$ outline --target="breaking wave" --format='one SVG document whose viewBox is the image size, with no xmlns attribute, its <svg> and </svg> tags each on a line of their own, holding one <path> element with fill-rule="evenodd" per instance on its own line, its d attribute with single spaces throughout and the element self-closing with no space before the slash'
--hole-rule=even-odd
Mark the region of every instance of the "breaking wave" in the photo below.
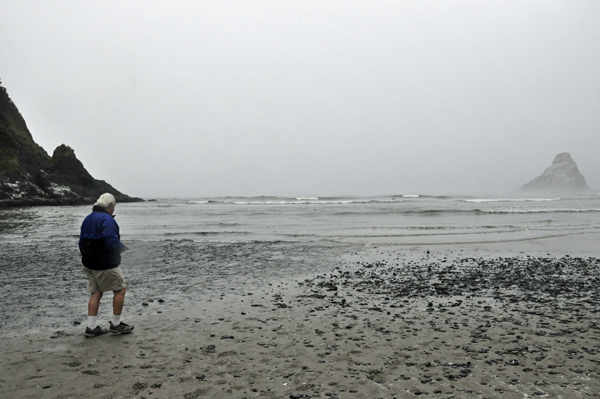
<svg viewBox="0 0 600 399">
<path fill-rule="evenodd" d="M 295 200 L 265 201 L 233 201 L 232 203 L 236 205 L 333 205 L 356 204 L 364 204 L 387 203 L 397 203 L 404 201 L 401 199 L 392 199 L 388 200 L 378 199 L 346 199 L 319 199 L 315 200 L 307 199 L 297 199 Z"/>
<path fill-rule="evenodd" d="M 536 199 L 530 198 L 532 199 L 467 199 L 463 200 L 464 202 L 473 203 L 480 203 L 501 202 L 543 202 L 558 201 L 562 199 L 560 198 L 546 198 Z"/>
</svg>

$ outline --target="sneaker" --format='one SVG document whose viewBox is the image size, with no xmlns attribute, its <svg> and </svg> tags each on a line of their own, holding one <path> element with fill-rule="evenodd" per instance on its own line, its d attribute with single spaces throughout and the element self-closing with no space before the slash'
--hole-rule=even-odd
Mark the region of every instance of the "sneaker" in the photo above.
<svg viewBox="0 0 600 399">
<path fill-rule="evenodd" d="M 100 326 L 97 326 L 93 329 L 88 328 L 90 327 L 86 327 L 86 329 L 85 334 L 84 332 L 85 337 L 90 338 L 106 334 L 107 334 L 109 330 L 101 328 Z"/>
<path fill-rule="evenodd" d="M 130 326 L 122 322 L 118 325 L 114 326 L 112 322 L 109 322 L 110 326 L 109 331 L 114 334 L 126 334 L 131 332 L 135 328 L 132 326 Z"/>
</svg>

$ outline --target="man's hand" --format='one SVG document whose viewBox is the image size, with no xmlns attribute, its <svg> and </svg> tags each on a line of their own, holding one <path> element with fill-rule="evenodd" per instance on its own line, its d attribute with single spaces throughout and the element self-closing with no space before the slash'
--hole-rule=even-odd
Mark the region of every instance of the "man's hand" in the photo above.
<svg viewBox="0 0 600 399">
<path fill-rule="evenodd" d="M 129 248 L 126 244 L 125 244 L 123 244 L 124 246 L 122 251 L 120 252 L 124 252 L 130 249 Z"/>
</svg>

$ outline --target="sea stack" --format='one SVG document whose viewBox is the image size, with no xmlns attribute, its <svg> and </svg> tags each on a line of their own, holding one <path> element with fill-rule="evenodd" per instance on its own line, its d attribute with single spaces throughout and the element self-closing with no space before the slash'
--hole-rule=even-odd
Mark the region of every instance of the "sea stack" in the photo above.
<svg viewBox="0 0 600 399">
<path fill-rule="evenodd" d="M 519 191 L 524 192 L 566 193 L 579 194 L 594 191 L 587 186 L 584 176 L 580 172 L 576 164 L 569 153 L 564 152 L 556 155 L 551 166 L 546 169 L 542 174 L 523 186 Z"/>
</svg>

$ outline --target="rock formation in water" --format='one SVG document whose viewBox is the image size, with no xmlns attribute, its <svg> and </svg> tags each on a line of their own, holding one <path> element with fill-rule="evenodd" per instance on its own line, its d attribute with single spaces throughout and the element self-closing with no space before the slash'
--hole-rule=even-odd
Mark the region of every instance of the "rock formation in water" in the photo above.
<svg viewBox="0 0 600 399">
<path fill-rule="evenodd" d="M 570 193 L 577 194 L 594 191 L 587 186 L 584 176 L 580 173 L 576 164 L 569 153 L 563 153 L 557 154 L 551 166 L 545 170 L 542 174 L 523 186 L 519 191 L 524 192 L 543 192 Z"/>
<path fill-rule="evenodd" d="M 34 140 L 26 125 L 25 121 L 0 81 L 0 207 L 30 205 L 68 205 L 93 203 L 104 191 L 114 194 L 118 202 L 129 202 L 144 201 L 139 198 L 132 198 L 120 192 L 104 181 L 95 179 L 88 173 L 71 148 L 63 144 L 56 148 L 51 158 Z"/>
</svg>

